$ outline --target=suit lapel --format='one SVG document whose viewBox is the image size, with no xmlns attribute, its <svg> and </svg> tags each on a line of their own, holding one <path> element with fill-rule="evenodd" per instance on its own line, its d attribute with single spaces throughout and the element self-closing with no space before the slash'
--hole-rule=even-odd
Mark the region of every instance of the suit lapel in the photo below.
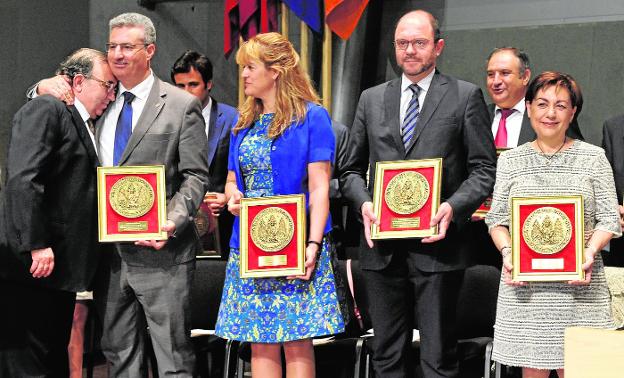
<svg viewBox="0 0 624 378">
<path fill-rule="evenodd" d="M 138 144 L 149 129 L 165 104 L 166 91 L 164 87 L 161 87 L 160 81 L 161 80 L 155 77 L 153 85 L 144 107 L 141 115 L 136 124 L 126 147 L 119 161 L 119 165 L 122 165 L 127 159 L 133 150 Z"/>
<path fill-rule="evenodd" d="M 82 143 L 86 149 L 88 155 L 91 162 L 93 166 L 97 167 L 99 165 L 99 161 L 93 143 L 80 114 L 77 109 L 73 106 L 67 106 L 71 113 L 74 126 Z"/>
<path fill-rule="evenodd" d="M 385 114 L 384 121 L 384 125 L 390 128 L 390 132 L 395 142 L 398 151 L 403 155 L 405 155 L 405 150 L 400 131 L 400 121 L 399 117 L 400 111 L 401 83 L 401 77 L 390 82 L 386 88 L 384 94 L 384 108 Z"/>
<path fill-rule="evenodd" d="M 520 132 L 518 140 L 518 146 L 524 144 L 524 143 L 533 141 L 536 137 L 535 133 L 531 126 L 530 121 L 528 117 L 528 113 L 525 109 L 525 113 L 523 115 Z"/>
<path fill-rule="evenodd" d="M 222 116 L 221 112 L 218 111 L 218 105 L 216 100 L 212 99 L 210 114 L 208 138 L 208 166 L 210 167 L 216 151 L 223 127 L 224 126 L 222 122 L 217 122 L 218 118 Z"/>
<path fill-rule="evenodd" d="M 447 83 L 448 82 L 445 77 L 441 75 L 437 71 L 434 75 L 428 91 L 424 100 L 424 104 L 422 105 L 421 110 L 415 131 L 411 141 L 406 150 L 406 155 L 412 149 L 423 130 L 427 125 L 448 89 Z"/>
</svg>

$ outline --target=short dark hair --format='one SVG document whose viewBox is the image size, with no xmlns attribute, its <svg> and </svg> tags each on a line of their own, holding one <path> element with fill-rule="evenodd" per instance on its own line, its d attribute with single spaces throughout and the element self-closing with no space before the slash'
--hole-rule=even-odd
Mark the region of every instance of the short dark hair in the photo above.
<svg viewBox="0 0 624 378">
<path fill-rule="evenodd" d="M 486 64 L 488 64 L 493 55 L 500 52 L 505 51 L 510 51 L 513 55 L 517 57 L 520 63 L 520 76 L 523 77 L 527 69 L 530 69 L 530 60 L 528 54 L 524 51 L 514 47 L 507 46 L 503 47 L 498 47 L 492 50 L 487 59 Z"/>
<path fill-rule="evenodd" d="M 528 103 L 532 102 L 539 91 L 554 86 L 557 88 L 565 88 L 568 92 L 570 96 L 571 105 L 576 108 L 575 119 L 577 118 L 581 111 L 583 103 L 582 93 L 580 87 L 572 76 L 564 73 L 553 71 L 545 71 L 533 79 L 529 85 L 526 92 L 525 99 Z"/>
<path fill-rule="evenodd" d="M 175 84 L 174 75 L 177 74 L 190 72 L 192 68 L 199 72 L 205 84 L 212 80 L 213 74 L 213 67 L 211 62 L 208 57 L 196 51 L 188 50 L 179 57 L 174 64 L 171 70 L 171 79 Z"/>
</svg>

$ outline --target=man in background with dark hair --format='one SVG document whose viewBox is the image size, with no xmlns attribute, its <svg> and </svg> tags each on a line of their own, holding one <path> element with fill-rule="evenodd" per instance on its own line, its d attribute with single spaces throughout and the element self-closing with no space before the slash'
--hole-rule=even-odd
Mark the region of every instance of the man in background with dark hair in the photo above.
<svg viewBox="0 0 624 378">
<path fill-rule="evenodd" d="M 226 257 L 229 250 L 229 239 L 232 231 L 233 217 L 228 211 L 223 211 L 226 201 L 224 192 L 227 170 L 230 134 L 237 121 L 237 113 L 236 109 L 228 105 L 218 102 L 209 95 L 212 88 L 213 67 L 208 57 L 195 51 L 189 50 L 177 59 L 171 70 L 171 79 L 176 86 L 197 97 L 202 105 L 202 113 L 206 126 L 206 133 L 208 140 L 209 192 L 203 201 L 209 205 L 213 216 L 218 217 L 218 222 L 222 256 Z"/>
<path fill-rule="evenodd" d="M 488 93 L 493 102 L 488 108 L 492 124 L 492 131 L 497 148 L 512 148 L 535 139 L 536 135 L 531 126 L 526 111 L 524 97 L 531 78 L 530 60 L 526 52 L 514 47 L 501 47 L 493 50 L 488 57 L 486 70 L 487 76 L 486 80 Z M 575 118 L 566 134 L 571 138 L 584 140 Z"/>
<path fill-rule="evenodd" d="M 67 377 L 69 373 L 67 349 L 69 340 L 76 293 L 90 288 L 99 258 L 97 241 L 96 168 L 99 164 L 96 151 L 93 122 L 115 98 L 116 80 L 109 67 L 104 53 L 90 49 L 80 49 L 69 56 L 62 64 L 58 72 L 67 76 L 74 99 L 74 105 L 68 105 L 51 96 L 41 96 L 27 103 L 15 114 L 8 151 L 6 187 L 2 194 L 0 212 L 0 295 L 5 307 L 0 313 L 0 377 Z"/>
<path fill-rule="evenodd" d="M 487 58 L 486 75 L 487 92 L 494 103 L 488 105 L 492 133 L 497 149 L 513 148 L 533 140 L 537 137 L 531 125 L 526 111 L 525 94 L 531 78 L 530 60 L 527 53 L 515 47 L 500 47 L 494 49 Z M 494 245 L 483 220 L 483 216 L 475 216 L 469 227 L 471 254 L 475 263 L 491 265 L 501 267 L 502 261 L 499 252 Z M 584 140 L 575 118 L 566 132 L 570 138 Z"/>
</svg>

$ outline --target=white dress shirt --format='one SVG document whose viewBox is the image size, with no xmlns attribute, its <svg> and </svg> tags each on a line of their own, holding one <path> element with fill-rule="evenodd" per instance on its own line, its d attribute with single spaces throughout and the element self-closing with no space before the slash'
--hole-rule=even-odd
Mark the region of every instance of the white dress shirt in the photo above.
<svg viewBox="0 0 624 378">
<path fill-rule="evenodd" d="M 202 114 L 205 121 L 205 129 L 206 135 L 208 138 L 209 133 L 210 121 L 210 115 L 211 111 L 212 101 L 211 97 L 209 95 L 207 104 L 202 110 Z"/>
<path fill-rule="evenodd" d="M 80 102 L 78 98 L 74 98 L 74 105 L 77 110 L 79 113 L 84 123 L 86 129 L 95 149 L 97 155 L 97 148 L 94 135 L 91 131 L 88 124 L 88 120 L 90 119 L 90 115 L 83 104 Z"/>
<path fill-rule="evenodd" d="M 506 118 L 507 140 L 507 147 L 511 148 L 513 147 L 517 147 L 522 124 L 523 117 L 526 110 L 525 98 L 523 98 L 513 107 L 514 111 Z M 495 138 L 498 130 L 498 126 L 501 118 L 501 109 L 499 106 L 495 106 L 494 112 L 494 118 L 491 127 L 494 139 Z"/>
<path fill-rule="evenodd" d="M 413 82 L 404 74 L 402 74 L 401 81 L 400 115 L 399 124 L 399 128 L 402 125 L 411 99 L 413 95 L 412 91 L 409 87 Z M 420 110 L 422 110 L 423 104 L 427 93 L 435 73 L 435 69 L 433 69 L 427 76 L 420 80 L 417 84 L 420 88 L 420 90 L 418 98 Z"/>
<path fill-rule="evenodd" d="M 120 81 L 116 100 L 110 104 L 108 109 L 103 116 L 104 120 L 102 124 L 102 130 L 99 141 L 99 155 L 102 166 L 113 166 L 113 157 L 115 134 L 117 123 L 124 104 L 124 98 L 123 93 L 127 90 Z M 152 71 L 150 75 L 143 81 L 128 91 L 136 96 L 131 103 L 132 107 L 132 129 L 133 131 L 141 115 L 155 80 Z"/>
</svg>

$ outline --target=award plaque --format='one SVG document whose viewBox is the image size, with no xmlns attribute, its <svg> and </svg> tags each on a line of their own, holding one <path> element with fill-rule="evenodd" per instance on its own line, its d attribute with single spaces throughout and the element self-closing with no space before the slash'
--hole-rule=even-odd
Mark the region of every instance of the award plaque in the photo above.
<svg viewBox="0 0 624 378">
<path fill-rule="evenodd" d="M 512 262 L 513 266 L 512 277 L 513 281 L 557 281 L 580 280 L 584 279 L 584 272 L 582 268 L 584 257 L 584 236 L 583 201 L 582 196 L 549 196 L 541 197 L 512 198 L 511 236 L 512 240 Z"/>
<path fill-rule="evenodd" d="M 376 175 L 373 199 L 374 212 L 379 220 L 379 225 L 373 224 L 371 235 L 372 239 L 394 239 L 432 236 L 437 234 L 438 230 L 437 226 L 430 227 L 430 222 L 438 210 L 440 202 L 442 159 L 411 160 L 378 162 L 376 166 Z"/>
<path fill-rule="evenodd" d="M 218 217 L 213 216 L 208 204 L 203 201 L 197 212 L 194 220 L 202 248 L 202 250 L 196 257 L 202 256 L 221 257 L 222 253 Z M 209 197 L 207 193 L 205 197 Z"/>
<path fill-rule="evenodd" d="M 99 242 L 127 242 L 139 240 L 167 240 L 167 233 L 160 230 L 166 221 L 166 205 L 165 176 L 164 166 L 118 166 L 114 167 L 97 167 L 98 209 Z"/>
<path fill-rule="evenodd" d="M 240 244 L 240 278 L 263 277 L 279 277 L 305 274 L 305 249 L 306 219 L 305 196 L 301 194 L 266 197 L 248 198 L 241 199 L 239 240 Z"/>
<path fill-rule="evenodd" d="M 488 196 L 484 202 L 485 203 L 481 204 L 479 208 L 473 213 L 472 218 L 473 221 L 478 220 L 483 220 L 489 211 L 491 207 L 492 200 L 492 196 Z M 511 148 L 497 148 L 496 150 L 497 158 L 503 152 L 510 149 Z"/>
</svg>

